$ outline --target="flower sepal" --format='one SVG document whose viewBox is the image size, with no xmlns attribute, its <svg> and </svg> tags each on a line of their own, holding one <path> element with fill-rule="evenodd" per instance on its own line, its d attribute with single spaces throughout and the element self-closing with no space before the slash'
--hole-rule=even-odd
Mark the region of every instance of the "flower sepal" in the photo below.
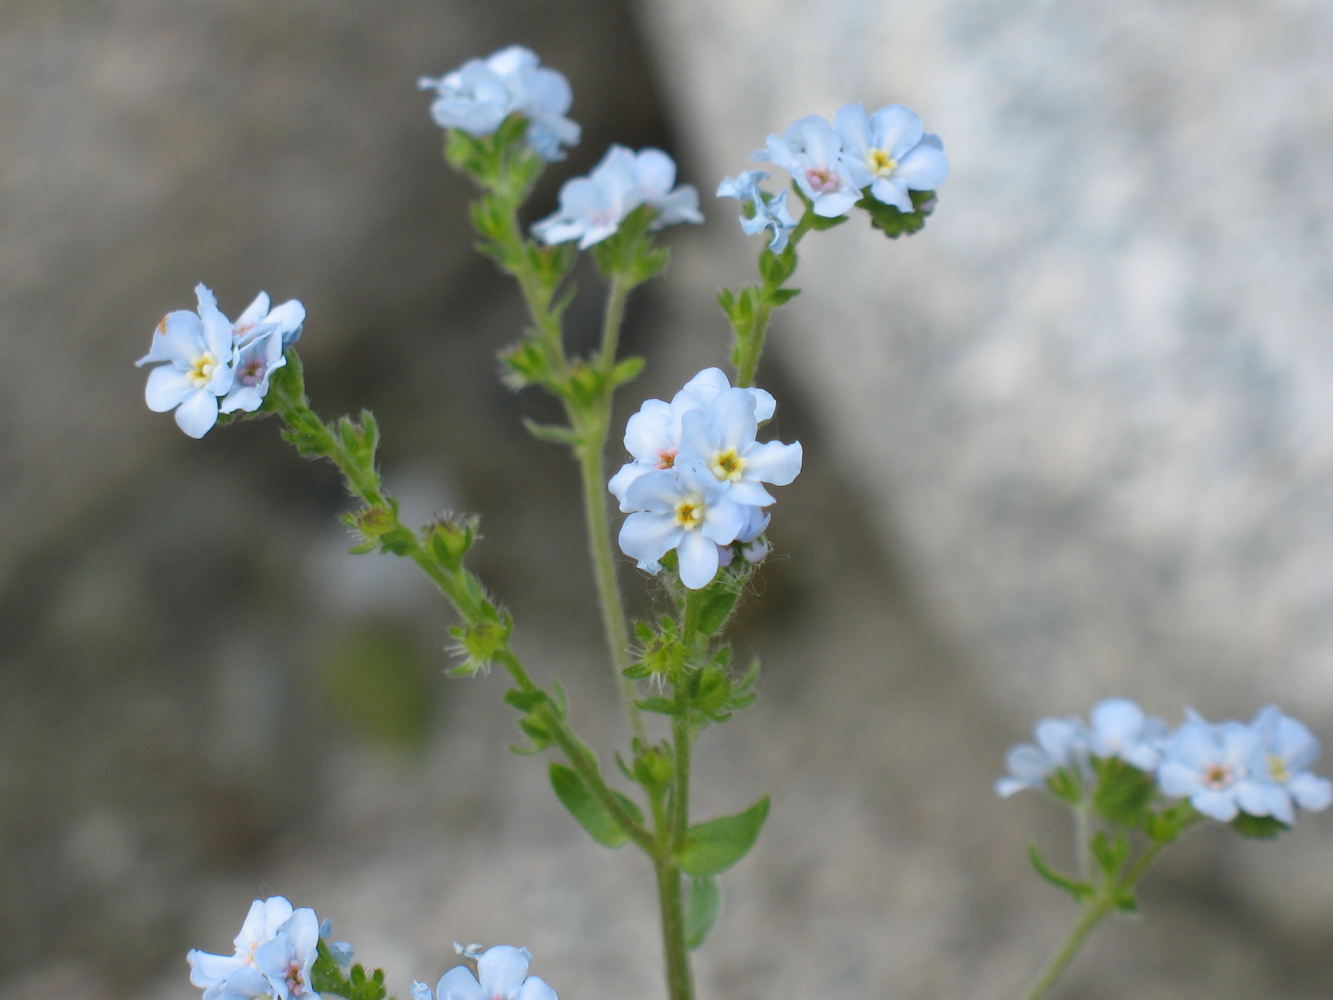
<svg viewBox="0 0 1333 1000">
<path fill-rule="evenodd" d="M 545 169 L 545 162 L 525 140 L 530 121 L 521 111 L 508 114 L 497 130 L 489 135 L 473 136 L 456 127 L 446 130 L 445 157 L 450 165 L 469 176 L 482 188 L 491 189 L 506 183 L 511 189 L 530 190 Z"/>
<path fill-rule="evenodd" d="M 593 259 L 600 274 L 605 278 L 619 277 L 630 289 L 659 276 L 669 264 L 670 252 L 668 248 L 658 246 L 650 229 L 661 213 L 655 206 L 645 203 L 632 210 L 620 223 L 615 233 L 590 247 Z"/>
<path fill-rule="evenodd" d="M 1242 836 L 1250 839 L 1269 840 L 1274 839 L 1283 833 L 1292 830 L 1291 826 L 1272 816 L 1254 816 L 1242 811 L 1231 820 L 1230 825 Z"/>
<path fill-rule="evenodd" d="M 311 968 L 311 985 L 317 994 L 330 994 L 350 1000 L 385 1000 L 387 994 L 384 984 L 384 974 L 382 969 L 375 969 L 369 975 L 362 964 L 355 964 L 344 974 L 327 942 L 322 937 L 318 943 L 318 955 Z"/>
<path fill-rule="evenodd" d="M 856 207 L 864 209 L 870 216 L 872 226 L 880 230 L 893 239 L 918 232 L 924 227 L 927 217 L 932 213 L 937 203 L 935 191 L 918 191 L 912 190 L 908 192 L 914 211 L 904 212 L 893 206 L 882 203 L 872 195 L 871 190 L 868 186 L 863 191 L 863 197 L 856 203 Z"/>
</svg>

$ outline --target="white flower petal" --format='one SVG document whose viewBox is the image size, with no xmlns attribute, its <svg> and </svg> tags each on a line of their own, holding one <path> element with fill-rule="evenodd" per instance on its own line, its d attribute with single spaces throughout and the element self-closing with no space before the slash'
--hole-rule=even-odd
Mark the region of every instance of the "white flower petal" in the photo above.
<svg viewBox="0 0 1333 1000">
<path fill-rule="evenodd" d="M 268 315 L 270 307 L 270 298 L 266 292 L 261 291 L 237 319 L 234 324 L 237 329 L 243 329 L 259 324 Z"/>
<path fill-rule="evenodd" d="M 779 486 L 789 485 L 801 471 L 803 460 L 803 449 L 799 442 L 784 444 L 778 440 L 753 445 L 744 455 L 746 463 L 746 478 Z"/>
<path fill-rule="evenodd" d="M 910 151 L 899 163 L 893 174 L 894 178 L 904 183 L 907 188 L 920 191 L 937 189 L 947 179 L 949 172 L 949 163 L 944 153 L 932 145 L 920 144 Z"/>
<path fill-rule="evenodd" d="M 758 422 L 762 423 L 772 418 L 775 411 L 776 405 L 774 397 L 767 391 L 756 387 L 752 387 L 747 390 L 753 396 L 755 417 Z"/>
<path fill-rule="evenodd" d="M 917 113 L 902 105 L 890 105 L 876 112 L 871 118 L 875 147 L 887 151 L 893 159 L 899 160 L 919 143 L 924 132 L 921 120 Z"/>
<path fill-rule="evenodd" d="M 649 201 L 665 198 L 671 190 L 675 182 L 677 168 L 673 159 L 661 150 L 649 148 L 640 151 L 634 159 L 633 172 L 636 180 L 647 196 Z"/>
<path fill-rule="evenodd" d="M 687 588 L 696 590 L 707 586 L 716 574 L 719 567 L 717 545 L 700 531 L 686 532 L 676 547 L 681 581 Z"/>
<path fill-rule="evenodd" d="M 198 315 L 192 311 L 181 310 L 168 313 L 159 324 L 154 333 L 149 354 L 135 363 L 140 366 L 157 361 L 169 361 L 186 368 L 199 353 L 204 343 L 204 326 Z"/>
<path fill-rule="evenodd" d="M 623 524 L 618 539 L 621 549 L 627 555 L 642 563 L 654 563 L 678 544 L 683 530 L 672 515 L 643 512 L 637 512 L 629 515 Z"/>
<path fill-rule="evenodd" d="M 1299 807 L 1309 811 L 1323 811 L 1333 800 L 1333 786 L 1328 779 L 1307 772 L 1303 772 L 1294 776 L 1288 784 L 1287 789 Z"/>
<path fill-rule="evenodd" d="M 152 370 L 148 378 L 145 393 L 146 402 L 149 408 L 155 412 L 166 412 L 179 406 L 196 389 L 193 385 L 190 372 L 179 369 L 171 365 L 162 365 Z"/>
<path fill-rule="evenodd" d="M 558 1000 L 557 993 L 539 977 L 533 976 L 526 980 L 514 1000 Z"/>
<path fill-rule="evenodd" d="M 721 450 L 734 449 L 743 454 L 753 444 L 757 430 L 754 399 L 748 389 L 729 389 L 719 394 L 712 406 L 712 425 L 716 438 L 717 447 Z"/>
<path fill-rule="evenodd" d="M 459 966 L 446 973 L 437 984 L 436 993 L 437 1000 L 492 1000 L 468 968 Z"/>
<path fill-rule="evenodd" d="M 722 370 L 716 367 L 710 367 L 701 371 L 686 383 L 682 391 L 688 393 L 706 406 L 710 406 L 719 393 L 731 388 L 728 378 Z"/>
<path fill-rule="evenodd" d="M 176 407 L 175 418 L 178 425 L 187 435 L 196 439 L 201 438 L 215 425 L 218 414 L 218 397 L 205 388 L 195 390 Z"/>
<path fill-rule="evenodd" d="M 861 158 L 867 154 L 873 141 L 870 119 L 862 103 L 843 105 L 835 115 L 834 124 L 835 129 L 843 141 L 846 151 Z"/>
<path fill-rule="evenodd" d="M 519 949 L 505 944 L 488 949 L 478 961 L 478 978 L 483 989 L 496 1000 L 511 1000 L 518 992 L 527 974 L 530 959 Z"/>
</svg>

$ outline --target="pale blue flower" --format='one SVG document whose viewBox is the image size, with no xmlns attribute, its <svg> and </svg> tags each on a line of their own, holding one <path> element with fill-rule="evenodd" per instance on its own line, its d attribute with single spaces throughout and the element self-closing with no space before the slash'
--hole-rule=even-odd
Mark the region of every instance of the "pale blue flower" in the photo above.
<svg viewBox="0 0 1333 1000">
<path fill-rule="evenodd" d="M 934 190 L 948 178 L 949 165 L 939 136 L 925 136 L 919 115 L 902 105 L 890 105 L 868 116 L 862 103 L 844 105 L 835 116 L 835 126 L 843 147 L 841 156 L 859 189 L 869 187 L 874 198 L 903 212 L 911 212 L 915 210 L 908 192 Z"/>
<path fill-rule="evenodd" d="M 578 177 L 565 182 L 560 191 L 558 212 L 532 226 L 535 235 L 549 245 L 578 240 L 579 249 L 585 249 L 613 235 L 627 216 L 641 205 L 647 204 L 658 210 L 651 229 L 681 222 L 699 223 L 704 220 L 698 208 L 698 193 L 690 184 L 673 188 L 676 171 L 674 160 L 660 150 L 646 149 L 636 153 L 624 146 L 612 145 L 599 163 L 587 177 Z"/>
<path fill-rule="evenodd" d="M 1163 720 L 1147 716 L 1135 702 L 1125 698 L 1111 698 L 1099 702 L 1093 709 L 1090 716 L 1091 725 L 1087 732 L 1087 746 L 1090 753 L 1101 758 L 1117 757 L 1145 772 L 1151 773 L 1161 760 L 1162 748 L 1168 736 L 1167 728 Z"/>
<path fill-rule="evenodd" d="M 701 589 L 712 580 L 720 565 L 718 546 L 730 545 L 747 525 L 749 518 L 746 508 L 727 497 L 731 484 L 717 480 L 709 471 L 692 461 L 677 461 L 671 468 L 647 472 L 633 481 L 625 492 L 626 504 L 633 512 L 626 518 L 619 535 L 620 548 L 643 568 L 652 571 L 660 570 L 660 560 L 669 551 L 676 549 L 681 580 L 689 589 Z"/>
<path fill-rule="evenodd" d="M 229 392 L 233 383 L 233 368 L 237 355 L 232 325 L 218 309 L 214 295 L 205 285 L 196 286 L 199 312 L 175 311 L 163 318 L 153 336 L 150 352 L 138 361 L 137 365 L 160 363 L 149 375 L 145 396 L 148 407 L 156 412 L 176 411 L 176 422 L 187 435 L 200 439 L 216 422 L 219 410 L 218 398 Z"/>
<path fill-rule="evenodd" d="M 234 941 L 235 953 L 229 957 L 192 950 L 187 955 L 193 984 L 204 989 L 204 1000 L 244 1000 L 255 997 L 274 996 L 287 1000 L 292 997 L 313 996 L 309 978 L 319 939 L 319 925 L 313 911 L 307 908 L 294 910 L 286 898 L 277 896 L 253 902 L 241 929 Z"/>
<path fill-rule="evenodd" d="M 539 977 L 526 975 L 533 956 L 527 949 L 501 945 L 487 949 L 477 960 L 477 976 L 464 966 L 458 966 L 448 972 L 440 979 L 435 991 L 435 1000 L 558 1000 L 555 991 Z M 433 1000 L 426 984 L 414 983 L 411 991 L 413 1000 Z"/>
<path fill-rule="evenodd" d="M 645 400 L 638 412 L 629 418 L 623 444 L 634 460 L 623 466 L 610 480 L 608 488 L 618 501 L 622 512 L 630 512 L 634 508 L 626 506 L 625 492 L 633 481 L 648 471 L 672 468 L 679 452 L 683 416 L 690 410 L 709 409 L 719 394 L 731 388 L 728 378 L 719 368 L 712 367 L 700 371 L 674 396 L 670 403 L 656 399 Z M 752 387 L 746 390 L 751 395 L 756 421 L 762 422 L 772 417 L 776 404 L 771 394 L 762 389 Z"/>
<path fill-rule="evenodd" d="M 1222 822 L 1229 822 L 1241 811 L 1256 816 L 1272 815 L 1273 798 L 1265 787 L 1267 777 L 1253 770 L 1262 744 L 1253 728 L 1234 721 L 1212 724 L 1188 709 L 1188 717 L 1166 745 L 1157 774 L 1159 786 L 1167 796 L 1189 799 L 1197 811 Z"/>
<path fill-rule="evenodd" d="M 766 171 L 745 171 L 735 178 L 725 177 L 717 191 L 717 197 L 735 198 L 743 202 L 750 201 L 754 213 L 748 218 L 742 216 L 740 223 L 745 235 L 754 235 L 766 229 L 773 229 L 773 235 L 769 243 L 769 250 L 778 255 L 785 250 L 792 230 L 797 226 L 797 221 L 786 207 L 787 189 L 771 197 L 759 187 L 759 182 L 770 177 Z"/>
<path fill-rule="evenodd" d="M 314 911 L 308 908 L 301 908 L 293 911 L 292 915 L 279 927 L 271 939 L 260 944 L 254 949 L 254 965 L 269 981 L 278 1000 L 296 1000 L 317 996 L 311 981 L 311 971 L 318 954 L 319 923 Z"/>
<path fill-rule="evenodd" d="M 842 140 L 825 119 L 814 114 L 798 120 L 790 126 L 784 136 L 769 135 L 766 149 L 753 153 L 752 160 L 770 161 L 790 173 L 798 187 L 812 203 L 816 215 L 829 218 L 845 215 L 862 196 L 843 157 Z"/>
<path fill-rule="evenodd" d="M 788 486 L 800 472 L 803 456 L 800 443 L 785 444 L 779 441 L 757 442 L 756 437 L 758 426 L 754 398 L 747 389 L 729 388 L 717 394 L 706 409 L 691 410 L 683 414 L 681 423 L 680 456 L 699 463 L 720 482 L 730 484 L 729 498 L 736 503 L 762 508 L 776 501 L 762 485 Z"/>
<path fill-rule="evenodd" d="M 335 965 L 344 970 L 350 968 L 354 954 L 354 950 L 349 942 L 330 941 L 326 942 L 329 954 Z"/>
<path fill-rule="evenodd" d="M 767 528 L 771 520 L 771 514 L 758 507 L 750 506 L 745 508 L 748 516 L 747 524 L 738 534 L 732 545 L 719 546 L 719 555 L 720 565 L 724 567 L 730 565 L 738 545 L 742 557 L 751 564 L 758 564 L 766 557 L 770 550 L 769 544 L 760 537 Z"/>
<path fill-rule="evenodd" d="M 1255 774 L 1266 776 L 1267 811 L 1256 815 L 1269 815 L 1290 826 L 1296 819 L 1296 807 L 1309 811 L 1321 811 L 1333 801 L 1333 785 L 1326 779 L 1310 772 L 1309 768 L 1319 756 L 1321 750 L 1319 742 L 1302 723 L 1285 715 L 1273 704 L 1260 710 L 1250 725 L 1258 740 L 1257 757 L 1250 768 Z"/>
<path fill-rule="evenodd" d="M 272 373 L 285 365 L 282 336 L 278 329 L 270 329 L 238 349 L 233 372 L 233 380 L 231 388 L 220 404 L 220 413 L 230 413 L 238 410 L 252 412 L 258 409 L 267 393 Z"/>
<path fill-rule="evenodd" d="M 238 347 L 242 347 L 272 331 L 277 332 L 283 350 L 300 339 L 306 311 L 301 302 L 292 299 L 270 310 L 270 299 L 266 292 L 261 292 L 233 324 L 233 335 Z"/>
<path fill-rule="evenodd" d="M 562 146 L 576 146 L 580 137 L 580 127 L 564 116 L 572 102 L 572 93 L 566 78 L 557 71 L 541 67 L 537 56 L 525 47 L 511 46 L 494 53 L 485 60 L 471 60 L 458 69 L 439 78 L 422 77 L 418 82 L 419 88 L 435 90 L 438 95 L 431 108 L 432 117 L 442 128 L 457 128 L 475 137 L 491 135 L 511 113 L 523 114 L 530 121 L 526 139 L 538 154 L 548 161 L 563 159 Z"/>
<path fill-rule="evenodd" d="M 1079 719 L 1045 718 L 1034 727 L 1035 744 L 1018 744 L 1010 749 L 1006 758 L 1009 775 L 998 780 L 995 787 L 998 794 L 1006 798 L 1023 789 L 1041 789 L 1058 768 L 1077 770 L 1087 751 L 1087 729 Z"/>
</svg>

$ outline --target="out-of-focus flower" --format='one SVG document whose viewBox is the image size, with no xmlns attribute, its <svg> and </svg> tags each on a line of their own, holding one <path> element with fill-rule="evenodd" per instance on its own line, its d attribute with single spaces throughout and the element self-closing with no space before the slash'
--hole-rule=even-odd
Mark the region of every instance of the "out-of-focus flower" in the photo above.
<svg viewBox="0 0 1333 1000">
<path fill-rule="evenodd" d="M 1162 748 L 1168 734 L 1166 724 L 1159 719 L 1147 716 L 1134 701 L 1124 698 L 1111 698 L 1099 702 L 1093 709 L 1090 716 L 1091 725 L 1087 734 L 1087 745 L 1091 754 L 1102 758 L 1117 757 L 1145 772 L 1152 772 L 1161 760 Z"/>
<path fill-rule="evenodd" d="M 149 375 L 145 396 L 148 407 L 156 412 L 176 411 L 176 422 L 187 435 L 200 439 L 216 422 L 219 410 L 218 398 L 230 390 L 233 383 L 233 367 L 237 354 L 232 325 L 218 309 L 214 295 L 205 285 L 196 286 L 199 312 L 175 311 L 163 318 L 153 336 L 150 352 L 138 361 L 137 365 L 160 363 Z"/>
<path fill-rule="evenodd" d="M 316 995 L 311 980 L 311 970 L 317 955 L 319 936 L 318 930 L 319 924 L 314 911 L 308 908 L 296 909 L 278 929 L 273 937 L 256 948 L 254 954 L 255 965 L 268 979 L 278 1000 L 296 1000 Z"/>
<path fill-rule="evenodd" d="M 627 216 L 641 205 L 648 204 L 658 211 L 651 228 L 682 222 L 702 222 L 696 189 L 688 185 L 672 188 L 677 168 L 670 157 L 658 150 L 646 149 L 636 153 L 626 147 L 613 144 L 589 176 L 570 179 L 561 187 L 558 212 L 532 226 L 534 234 L 548 245 L 578 240 L 579 249 L 585 249 L 613 235 Z"/>
<path fill-rule="evenodd" d="M 1048 779 L 1060 768 L 1070 769 L 1078 767 L 1080 755 L 1086 751 L 1086 730 L 1079 719 L 1046 718 L 1038 722 L 1034 730 L 1036 744 L 1019 744 L 1011 748 L 1006 758 L 1009 775 L 998 780 L 995 787 L 998 794 L 1006 798 L 1023 789 L 1039 789 L 1044 787 Z"/>
<path fill-rule="evenodd" d="M 1309 769 L 1320 754 L 1320 743 L 1302 723 L 1285 715 L 1275 705 L 1269 705 L 1260 710 L 1250 725 L 1258 740 L 1257 759 L 1251 766 L 1252 773 L 1266 777 L 1267 812 L 1263 815 L 1270 815 L 1288 825 L 1292 825 L 1296 819 L 1295 807 L 1310 811 L 1321 811 L 1333 801 L 1333 786 L 1328 779 L 1313 774 Z"/>
<path fill-rule="evenodd" d="M 538 57 L 527 48 L 510 46 L 482 59 L 471 60 L 458 69 L 439 78 L 421 77 L 418 82 L 419 88 L 438 92 L 430 113 L 442 128 L 457 128 L 475 137 L 493 134 L 510 113 L 520 113 L 530 120 L 526 140 L 538 154 L 548 161 L 563 159 L 562 146 L 576 146 L 580 137 L 580 127 L 565 116 L 572 102 L 572 91 L 563 73 L 541 66 Z"/>
<path fill-rule="evenodd" d="M 776 254 L 782 253 L 786 247 L 791 233 L 797 226 L 797 222 L 785 205 L 788 192 L 785 188 L 776 195 L 770 196 L 760 188 L 759 182 L 770 176 L 766 171 L 745 171 L 735 178 L 724 178 L 717 191 L 717 197 L 734 198 L 752 204 L 753 214 L 740 219 L 741 228 L 746 235 L 754 235 L 767 229 L 772 229 L 773 233 L 769 243 L 769 250 Z"/>
<path fill-rule="evenodd" d="M 949 164 L 938 136 L 925 136 L 919 115 L 902 105 L 890 105 L 869 116 L 861 103 L 842 106 L 835 116 L 835 126 L 843 147 L 841 155 L 858 189 L 869 187 L 874 198 L 903 212 L 915 211 L 908 190 L 926 191 L 938 188 L 948 176 Z"/>
<path fill-rule="evenodd" d="M 1200 813 L 1222 822 L 1229 822 L 1242 810 L 1254 816 L 1271 815 L 1272 799 L 1263 787 L 1264 779 L 1251 771 L 1260 747 L 1260 740 L 1253 729 L 1235 721 L 1212 724 L 1188 710 L 1188 717 L 1166 745 L 1163 759 L 1158 768 L 1158 783 L 1163 792 L 1172 797 L 1187 798 Z"/>
<path fill-rule="evenodd" d="M 243 347 L 271 331 L 277 331 L 283 350 L 299 340 L 306 315 L 305 307 L 298 300 L 290 300 L 270 310 L 270 297 L 264 292 L 260 292 L 248 307 L 233 324 L 233 335 L 238 346 Z"/>
<path fill-rule="evenodd" d="M 826 120 L 816 114 L 796 120 L 783 136 L 769 135 L 766 148 L 753 154 L 752 160 L 771 161 L 788 172 L 811 203 L 816 215 L 829 218 L 845 215 L 862 195 L 842 155 L 842 140 Z"/>
<path fill-rule="evenodd" d="M 526 949 L 502 945 L 487 949 L 477 960 L 477 976 L 464 966 L 458 966 L 448 972 L 440 979 L 433 998 L 428 985 L 417 982 L 412 983 L 411 992 L 413 1000 L 558 1000 L 555 991 L 539 977 L 526 975 L 533 955 Z"/>
</svg>

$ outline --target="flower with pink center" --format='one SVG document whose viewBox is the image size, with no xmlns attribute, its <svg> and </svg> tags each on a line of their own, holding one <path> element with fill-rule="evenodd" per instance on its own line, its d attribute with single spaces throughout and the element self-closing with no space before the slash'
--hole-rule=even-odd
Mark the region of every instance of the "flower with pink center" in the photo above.
<svg viewBox="0 0 1333 1000">
<path fill-rule="evenodd" d="M 842 156 L 843 150 L 842 140 L 827 120 L 815 114 L 800 119 L 791 125 L 783 136 L 769 135 L 766 149 L 753 153 L 752 161 L 770 161 L 790 173 L 797 186 L 811 202 L 816 215 L 829 218 L 845 215 L 861 197 L 862 193 Z"/>
<path fill-rule="evenodd" d="M 410 991 L 413 1000 L 558 1000 L 556 992 L 539 977 L 526 975 L 533 956 L 527 949 L 501 945 L 486 950 L 476 961 L 476 976 L 467 966 L 458 966 L 448 972 L 440 979 L 433 996 L 429 987 L 421 982 L 413 983 Z"/>
<path fill-rule="evenodd" d="M 1253 771 L 1251 766 L 1261 742 L 1252 728 L 1233 721 L 1212 725 L 1191 710 L 1187 710 L 1187 719 L 1168 742 L 1157 775 L 1160 788 L 1168 796 L 1188 799 L 1199 812 L 1222 822 L 1230 822 L 1242 811 L 1253 816 L 1273 815 L 1272 808 L 1263 777 Z"/>
</svg>

